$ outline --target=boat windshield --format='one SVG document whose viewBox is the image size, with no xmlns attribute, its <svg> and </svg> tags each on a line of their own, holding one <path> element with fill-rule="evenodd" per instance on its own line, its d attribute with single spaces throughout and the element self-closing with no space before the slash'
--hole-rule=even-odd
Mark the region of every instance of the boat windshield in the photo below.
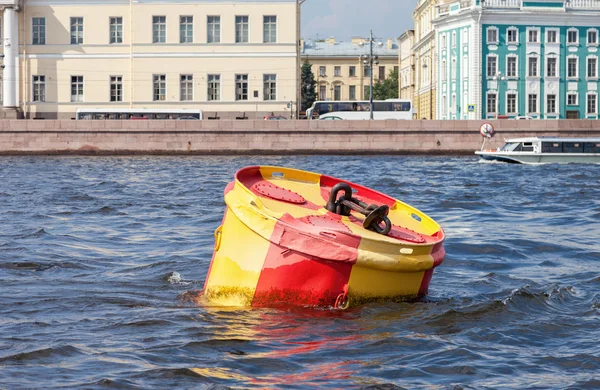
<svg viewBox="0 0 600 390">
<path fill-rule="evenodd" d="M 508 142 L 499 150 L 502 151 L 506 151 L 511 152 L 509 151 L 514 151 L 520 143 L 512 142 Z"/>
</svg>

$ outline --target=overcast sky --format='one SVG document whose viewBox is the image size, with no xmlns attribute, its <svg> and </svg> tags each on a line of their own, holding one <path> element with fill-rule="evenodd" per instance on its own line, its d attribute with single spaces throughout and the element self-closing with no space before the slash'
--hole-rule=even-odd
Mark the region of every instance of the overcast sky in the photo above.
<svg viewBox="0 0 600 390">
<path fill-rule="evenodd" d="M 367 36 L 372 28 L 374 36 L 381 39 L 394 38 L 398 37 L 408 29 L 413 29 L 412 12 L 418 0 L 307 0 L 302 6 L 302 38 L 326 38 L 335 36 L 337 40 L 347 40 L 353 36 Z"/>
</svg>

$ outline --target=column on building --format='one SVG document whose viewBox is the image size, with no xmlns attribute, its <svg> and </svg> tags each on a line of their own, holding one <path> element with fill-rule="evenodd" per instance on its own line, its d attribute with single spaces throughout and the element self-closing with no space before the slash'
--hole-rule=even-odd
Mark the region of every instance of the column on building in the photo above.
<svg viewBox="0 0 600 390">
<path fill-rule="evenodd" d="M 3 14 L 4 25 L 3 30 L 4 40 L 3 38 L 4 53 L 3 66 L 4 64 L 3 75 L 3 108 L 8 109 L 17 109 L 19 101 L 18 89 L 19 71 L 18 16 L 16 9 L 12 7 L 5 7 Z"/>
</svg>

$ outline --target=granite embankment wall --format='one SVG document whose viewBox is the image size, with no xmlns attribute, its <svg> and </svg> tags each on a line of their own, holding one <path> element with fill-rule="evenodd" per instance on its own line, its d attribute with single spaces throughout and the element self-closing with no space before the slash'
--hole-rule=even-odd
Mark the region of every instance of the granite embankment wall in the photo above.
<svg viewBox="0 0 600 390">
<path fill-rule="evenodd" d="M 253 120 L 110 121 L 36 120 L 0 120 L 0 154 L 248 154 L 471 154 L 482 147 L 482 138 L 478 130 L 484 121 L 430 121 L 426 120 L 406 121 L 293 121 L 289 120 L 275 121 Z M 504 138 L 527 136 L 600 137 L 600 121 L 586 120 L 539 121 L 535 120 L 491 120 L 496 130 L 496 137 L 486 143 L 486 148 L 500 146 Z"/>
</svg>

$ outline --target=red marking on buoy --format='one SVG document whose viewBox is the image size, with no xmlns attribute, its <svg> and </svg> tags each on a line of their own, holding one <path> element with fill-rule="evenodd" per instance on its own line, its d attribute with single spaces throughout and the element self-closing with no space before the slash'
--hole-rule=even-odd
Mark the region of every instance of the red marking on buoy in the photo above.
<svg viewBox="0 0 600 390">
<path fill-rule="evenodd" d="M 388 234 L 388 236 L 397 239 L 417 243 L 425 243 L 426 241 L 424 237 L 417 233 L 411 230 L 394 225 L 393 225 L 391 230 Z"/>
<path fill-rule="evenodd" d="M 291 191 L 268 182 L 260 182 L 253 185 L 252 189 L 258 193 L 262 195 L 273 199 L 295 204 L 302 204 L 306 203 L 305 198 L 300 195 L 296 193 Z"/>
<path fill-rule="evenodd" d="M 308 216 L 306 218 L 308 223 L 314 226 L 324 228 L 351 233 L 351 229 L 339 219 L 335 219 L 325 216 Z"/>
</svg>

